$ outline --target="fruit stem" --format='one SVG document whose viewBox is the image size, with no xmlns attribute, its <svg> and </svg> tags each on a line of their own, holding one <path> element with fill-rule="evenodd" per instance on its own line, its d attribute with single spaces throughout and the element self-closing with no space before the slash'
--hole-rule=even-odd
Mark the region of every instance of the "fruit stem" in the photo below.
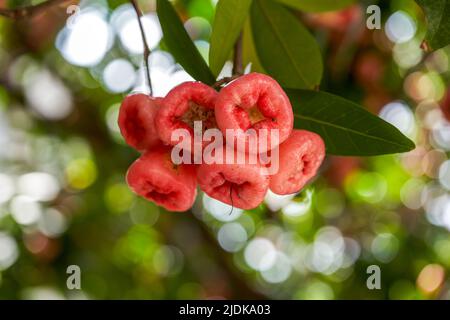
<svg viewBox="0 0 450 320">
<path fill-rule="evenodd" d="M 131 4 L 132 4 L 137 16 L 138 24 L 139 26 L 142 39 L 144 48 L 143 59 L 144 57 L 144 65 L 150 92 L 150 95 L 152 95 L 153 91 L 151 79 L 150 74 L 149 60 L 149 56 L 151 52 L 148 45 L 145 35 L 145 32 L 142 23 L 141 18 L 143 15 L 136 1 L 137 0 L 130 0 Z"/>
<path fill-rule="evenodd" d="M 243 36 L 241 31 L 236 41 L 234 46 L 233 67 L 232 71 L 233 75 L 242 75 L 243 73 L 242 49 L 242 38 Z"/>
<path fill-rule="evenodd" d="M 241 75 L 239 74 L 237 74 L 230 77 L 225 77 L 219 80 L 211 86 L 215 89 L 220 89 L 223 85 L 227 84 L 232 81 L 240 77 Z"/>
<path fill-rule="evenodd" d="M 230 194 L 229 192 L 230 197 L 231 207 L 231 212 L 230 210 L 229 215 L 230 217 L 233 212 L 234 208 L 234 204 L 232 196 L 232 185 L 230 185 Z"/>
</svg>

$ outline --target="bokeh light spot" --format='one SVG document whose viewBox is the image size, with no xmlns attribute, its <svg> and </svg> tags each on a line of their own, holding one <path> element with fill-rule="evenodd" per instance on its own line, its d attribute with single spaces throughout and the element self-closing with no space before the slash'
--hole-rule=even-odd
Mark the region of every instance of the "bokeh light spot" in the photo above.
<svg viewBox="0 0 450 320">
<path fill-rule="evenodd" d="M 69 28 L 64 28 L 58 36 L 57 45 L 65 59 L 74 65 L 86 67 L 94 66 L 100 62 L 112 44 L 112 33 L 108 24 L 101 13 L 96 10 L 87 8 L 81 11 L 73 21 Z"/>
<path fill-rule="evenodd" d="M 38 201 L 49 201 L 54 200 L 57 196 L 60 190 L 59 182 L 55 177 L 47 173 L 41 172 L 32 172 L 23 175 L 19 177 L 17 184 L 19 193 L 30 197 Z"/>
<path fill-rule="evenodd" d="M 442 284 L 444 280 L 445 275 L 445 271 L 443 267 L 437 264 L 429 264 L 422 269 L 417 279 L 417 285 L 425 294 L 430 294 L 437 290 Z"/>
<path fill-rule="evenodd" d="M 73 160 L 67 165 L 66 170 L 66 177 L 69 184 L 72 187 L 79 190 L 84 189 L 90 186 L 96 180 L 97 176 L 97 169 L 94 162 L 90 159 L 85 159 L 77 159 Z"/>
<path fill-rule="evenodd" d="M 372 252 L 376 259 L 382 262 L 387 263 L 394 259 L 398 251 L 399 247 L 399 242 L 396 237 L 392 234 L 387 233 L 383 233 L 378 235 L 373 239 L 371 247 Z"/>
<path fill-rule="evenodd" d="M 277 253 L 275 262 L 272 267 L 267 270 L 262 271 L 261 274 L 265 281 L 269 283 L 280 283 L 286 281 L 292 273 L 292 267 L 289 258 L 282 252 L 278 251 Z"/>
<path fill-rule="evenodd" d="M 417 27 L 415 23 L 408 14 L 402 11 L 397 11 L 389 17 L 386 23 L 385 28 L 386 34 L 391 41 L 395 43 L 403 43 L 408 41 L 412 39 L 415 35 Z"/>
<path fill-rule="evenodd" d="M 18 247 L 15 239 L 8 234 L 4 232 L 0 232 L 0 271 L 4 270 L 8 268 L 14 264 L 17 259 L 19 255 Z"/>
<path fill-rule="evenodd" d="M 4 203 L 10 200 L 13 195 L 14 195 L 15 191 L 15 186 L 13 178 L 8 175 L 0 173 L 0 204 Z"/>
<path fill-rule="evenodd" d="M 220 221 L 224 222 L 228 222 L 233 221 L 239 218 L 243 212 L 243 210 L 229 205 L 217 200 L 212 198 L 205 194 L 203 196 L 203 205 L 206 210 L 215 218 Z"/>
<path fill-rule="evenodd" d="M 103 80 L 106 86 L 111 92 L 115 93 L 119 93 L 124 92 L 128 90 L 132 87 L 135 82 L 136 78 L 136 73 L 134 68 L 132 64 L 128 60 L 122 59 L 115 59 L 108 64 L 105 68 L 103 74 Z"/>
<path fill-rule="evenodd" d="M 24 195 L 20 195 L 13 198 L 10 204 L 11 213 L 16 222 L 22 225 L 30 225 L 36 223 L 40 219 L 42 212 L 41 205 L 32 198 Z"/>
<path fill-rule="evenodd" d="M 255 238 L 250 241 L 245 249 L 244 254 L 245 260 L 248 265 L 254 269 L 260 271 L 268 270 L 274 265 L 277 256 L 277 252 L 272 242 L 264 238 Z"/>
<path fill-rule="evenodd" d="M 410 137 L 413 137 L 415 132 L 415 118 L 413 113 L 409 107 L 405 104 L 401 102 L 392 102 L 383 107 L 380 113 L 380 117 L 393 125 L 398 128 L 401 132 Z"/>
<path fill-rule="evenodd" d="M 229 252 L 236 252 L 240 250 L 245 244 L 247 240 L 247 233 L 240 223 L 232 222 L 234 223 L 229 223 L 225 224 L 219 229 L 217 237 L 220 245 L 225 250 Z"/>
</svg>

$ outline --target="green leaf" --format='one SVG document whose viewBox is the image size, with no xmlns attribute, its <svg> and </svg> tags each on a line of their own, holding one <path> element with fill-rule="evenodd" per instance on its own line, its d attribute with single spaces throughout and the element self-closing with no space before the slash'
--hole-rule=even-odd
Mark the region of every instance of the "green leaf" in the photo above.
<svg viewBox="0 0 450 320">
<path fill-rule="evenodd" d="M 251 62 L 251 72 L 257 72 L 266 74 L 266 72 L 262 66 L 258 57 L 256 51 L 252 34 L 250 19 L 247 19 L 244 25 L 242 45 L 242 54 L 243 64 L 245 68 Z"/>
<path fill-rule="evenodd" d="M 300 10 L 308 12 L 318 12 L 333 11 L 342 9 L 347 7 L 356 2 L 356 0 L 277 0 L 277 1 L 294 8 Z"/>
<path fill-rule="evenodd" d="M 415 148 L 414 143 L 402 134 L 397 128 L 354 103 L 338 96 L 323 92 L 290 89 L 286 89 L 294 110 L 294 128 L 309 130 L 317 133 L 324 139 L 328 153 L 337 155 L 356 156 L 370 156 L 406 152 Z"/>
<path fill-rule="evenodd" d="M 319 85 L 321 80 L 323 68 L 320 50 L 317 43 L 314 38 L 294 15 L 281 5 L 275 2 L 267 0 L 254 0 L 251 10 L 251 18 L 254 41 L 258 56 L 265 70 L 278 81 L 281 85 L 292 88 L 311 89 Z"/>
<path fill-rule="evenodd" d="M 195 79 L 203 82 L 207 84 L 212 84 L 215 82 L 215 78 L 193 42 L 190 38 L 184 27 L 182 22 L 171 4 L 168 0 L 157 0 L 157 11 L 164 37 L 164 42 L 178 63 Z"/>
<path fill-rule="evenodd" d="M 213 25 L 210 44 L 210 51 L 209 55 L 210 67 L 214 75 L 218 75 L 230 54 L 242 28 L 246 19 L 252 0 L 220 0 L 217 4 L 216 9 L 216 13 Z"/>
<path fill-rule="evenodd" d="M 428 25 L 428 28 L 425 40 L 427 41 L 431 49 L 436 50 L 441 48 L 450 44 L 450 0 L 415 0 L 423 9 L 425 13 Z"/>
</svg>

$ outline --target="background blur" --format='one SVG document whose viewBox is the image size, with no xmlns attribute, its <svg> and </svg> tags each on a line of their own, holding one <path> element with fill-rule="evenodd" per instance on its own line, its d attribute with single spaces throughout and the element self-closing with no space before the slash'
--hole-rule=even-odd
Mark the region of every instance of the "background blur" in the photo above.
<svg viewBox="0 0 450 320">
<path fill-rule="evenodd" d="M 423 14 L 413 0 L 372 1 L 355 5 L 343 11 L 318 14 L 297 14 L 320 42 L 326 67 L 322 90 L 332 92 L 360 103 L 397 127 L 417 143 L 417 149 L 407 154 L 367 158 L 328 157 L 318 178 L 299 195 L 282 197 L 268 194 L 265 204 L 250 212 L 235 209 L 230 214 L 230 207 L 200 194 L 191 213 L 170 213 L 134 196 L 125 184 L 124 176 L 128 167 L 139 155 L 123 142 L 116 123 L 120 102 L 130 91 L 146 91 L 141 57 L 143 49 L 135 13 L 127 1 L 100 1 L 90 0 L 68 8 L 70 1 L 34 16 L 17 21 L 0 17 L 0 299 L 67 299 L 194 299 L 217 298 L 333 299 L 450 299 L 450 102 L 443 102 L 449 84 L 449 47 L 428 54 L 419 48 L 426 29 Z M 153 0 L 140 1 L 147 38 L 152 51 L 150 62 L 155 96 L 165 95 L 173 86 L 191 78 L 166 51 Z M 189 33 L 206 59 L 215 4 L 213 0 L 179 0 L 174 3 Z M 382 29 L 370 31 L 365 26 L 367 4 L 379 4 L 382 9 Z M 381 290 L 368 290 L 366 268 L 374 264 L 381 267 Z M 81 269 L 81 290 L 67 290 L 68 265 L 78 265 Z M 35 1 L 0 1 L 0 7 L 31 4 Z M 221 75 L 229 75 L 232 66 L 227 66 Z"/>
</svg>

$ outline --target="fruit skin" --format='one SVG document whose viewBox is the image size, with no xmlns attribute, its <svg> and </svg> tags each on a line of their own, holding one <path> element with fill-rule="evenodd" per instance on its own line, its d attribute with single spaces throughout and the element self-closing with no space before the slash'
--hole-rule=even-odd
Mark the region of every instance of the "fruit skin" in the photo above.
<svg viewBox="0 0 450 320">
<path fill-rule="evenodd" d="M 193 206 L 196 195 L 196 170 L 194 166 L 190 165 L 173 165 L 170 156 L 170 148 L 163 146 L 159 146 L 145 153 L 131 165 L 127 173 L 126 179 L 129 186 L 135 193 L 171 211 L 179 212 L 188 210 Z"/>
<path fill-rule="evenodd" d="M 133 94 L 126 97 L 122 102 L 119 113 L 118 122 L 121 133 L 128 145 L 142 152 L 159 144 L 159 137 L 156 131 L 154 120 L 160 104 L 161 98 L 154 98 L 144 94 Z"/>
<path fill-rule="evenodd" d="M 201 119 L 203 130 L 216 126 L 215 125 L 214 107 L 218 93 L 210 87 L 200 82 L 185 82 L 173 88 L 161 102 L 161 106 L 157 114 L 155 123 L 160 139 L 166 144 L 175 146 L 179 141 L 172 141 L 172 134 L 174 130 L 180 129 L 184 129 L 188 130 L 191 136 L 191 141 L 194 142 L 194 131 L 192 121 Z"/>
<path fill-rule="evenodd" d="M 279 154 L 279 168 L 278 172 L 270 177 L 270 188 L 274 193 L 282 195 L 292 194 L 300 191 L 311 178 L 316 175 L 317 171 L 324 159 L 325 155 L 325 146 L 323 141 L 320 136 L 312 132 L 301 130 L 294 130 L 288 140 L 280 145 Z"/>
<path fill-rule="evenodd" d="M 197 177 L 200 188 L 211 197 L 218 200 L 238 208 L 249 210 L 254 208 L 261 204 L 268 190 L 269 184 L 269 177 L 265 168 L 258 164 L 251 164 L 247 161 L 244 163 L 235 163 L 229 164 L 225 163 L 219 164 L 220 163 L 208 164 L 204 163 L 199 166 L 197 172 Z"/>
<path fill-rule="evenodd" d="M 257 151 L 260 153 L 273 149 L 288 138 L 293 128 L 293 113 L 291 104 L 286 94 L 276 81 L 270 77 L 259 73 L 250 73 L 237 79 L 222 89 L 218 96 L 215 111 L 218 126 L 225 136 L 227 129 L 242 129 L 244 132 L 237 133 L 233 136 L 235 141 L 226 141 L 231 145 L 245 141 L 246 150 L 249 150 L 248 146 L 249 136 L 245 131 L 251 128 L 255 129 L 258 136 L 261 129 L 279 129 L 279 137 L 278 141 L 271 141 L 269 133 L 267 148 L 261 148 Z M 253 112 L 253 107 L 257 107 L 256 113 L 259 113 L 259 119 L 256 119 L 253 124 L 248 111 Z"/>
</svg>

